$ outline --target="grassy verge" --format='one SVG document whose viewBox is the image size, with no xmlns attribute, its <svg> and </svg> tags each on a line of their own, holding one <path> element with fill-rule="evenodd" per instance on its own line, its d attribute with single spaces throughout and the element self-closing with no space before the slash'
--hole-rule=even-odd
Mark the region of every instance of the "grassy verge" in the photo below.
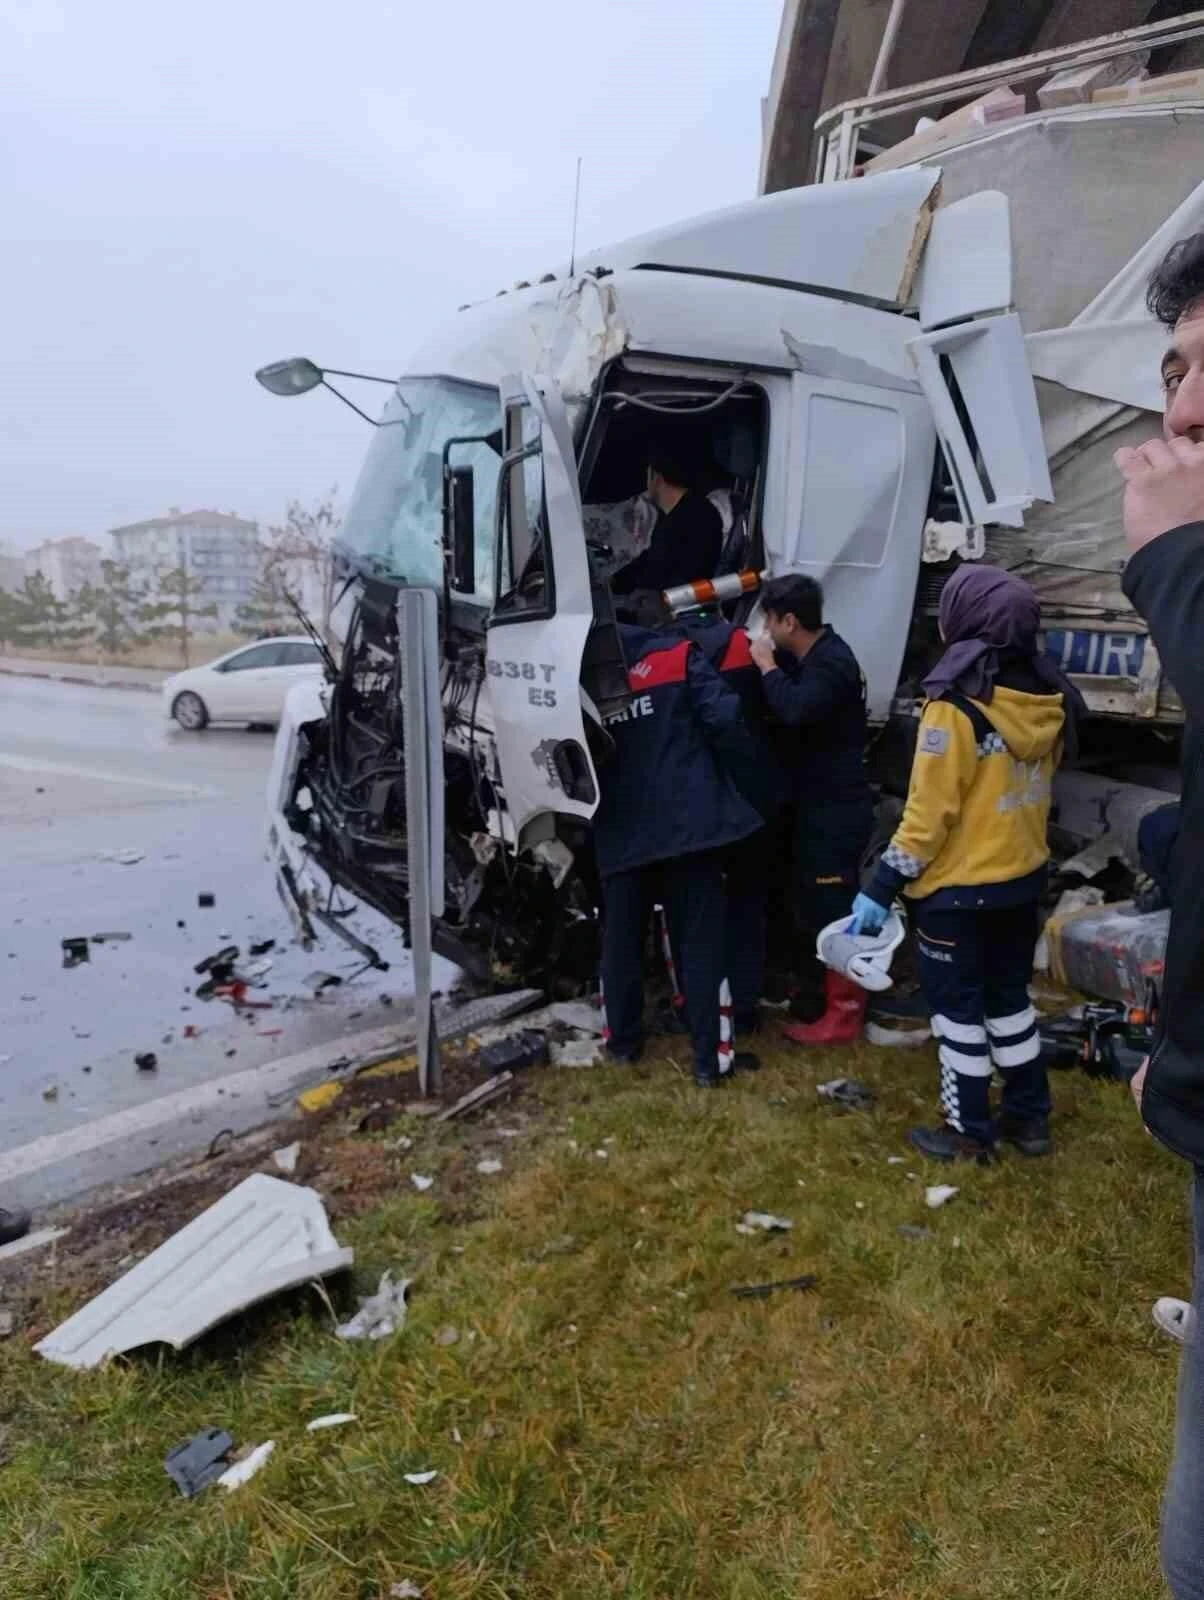
<svg viewBox="0 0 1204 1600">
<path fill-rule="evenodd" d="M 1185 1172 L 1140 1132 L 1123 1088 L 1068 1073 L 1057 1077 L 1059 1152 L 1053 1160 L 938 1173 L 904 1155 L 906 1126 L 930 1112 L 933 1058 L 866 1050 L 802 1062 L 765 1048 L 766 1071 L 719 1095 L 700 1095 L 664 1053 L 640 1069 L 540 1075 L 522 1101 L 474 1128 L 397 1125 L 374 1137 L 332 1127 L 329 1154 L 376 1184 L 367 1210 L 354 1182 L 325 1186 L 341 1239 L 356 1245 L 360 1290 L 388 1266 L 416 1279 L 407 1329 L 380 1345 L 339 1344 L 320 1300 L 304 1295 L 218 1332 L 196 1349 L 77 1375 L 38 1362 L 26 1341 L 79 1303 L 79 1294 L 49 1287 L 21 1337 L 0 1345 L 0 1591 L 6 1600 L 369 1600 L 408 1578 L 429 1600 L 720 1597 L 724 1600 L 1077 1600 L 1157 1597 L 1156 1508 L 1169 1446 L 1177 1349 L 1149 1324 L 1149 1301 L 1187 1287 Z M 172 1444 L 204 1425 L 227 1426 L 239 1442 L 278 1441 L 269 1467 L 239 1492 L 179 1500 L 160 1463 Z M 874 1112 L 844 1115 L 818 1103 L 813 1084 L 836 1070 L 857 1072 L 880 1089 Z M 815 1291 L 741 1301 L 732 1285 L 816 1272 Z M 743 1238 L 733 1226 L 750 1207 L 793 1218 L 788 1234 Z M 305 1420 L 338 1409 L 358 1414 L 351 1428 L 308 1436 Z M 961 1192 L 939 1212 L 925 1208 L 924 1184 L 949 1179 Z M 437 1177 L 426 1195 L 411 1188 L 412 1170 Z M 416 1142 L 406 1153 L 387 1148 L 404 1126 Z M 406 1472 L 438 1470 L 429 1487 L 410 1486 Z M 501 1175 L 477 1174 L 482 1155 L 503 1160 Z"/>
</svg>

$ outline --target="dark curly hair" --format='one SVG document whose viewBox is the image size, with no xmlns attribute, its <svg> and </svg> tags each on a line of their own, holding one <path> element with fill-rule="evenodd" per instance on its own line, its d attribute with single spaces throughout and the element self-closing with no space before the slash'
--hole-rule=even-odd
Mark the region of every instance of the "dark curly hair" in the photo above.
<svg viewBox="0 0 1204 1600">
<path fill-rule="evenodd" d="M 1171 330 L 1191 308 L 1204 299 L 1204 230 L 1177 241 L 1169 250 L 1150 277 L 1146 297 L 1147 307 L 1157 320 Z"/>
</svg>

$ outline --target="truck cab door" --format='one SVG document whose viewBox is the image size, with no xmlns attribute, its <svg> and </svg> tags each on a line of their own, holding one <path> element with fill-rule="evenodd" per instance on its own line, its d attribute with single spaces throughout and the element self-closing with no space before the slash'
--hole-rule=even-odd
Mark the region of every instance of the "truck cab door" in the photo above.
<svg viewBox="0 0 1204 1600">
<path fill-rule="evenodd" d="M 542 814 L 561 813 L 588 820 L 599 800 L 596 774 L 587 743 L 580 684 L 583 657 L 593 618 L 590 575 L 572 433 L 565 405 L 554 382 L 525 374 L 502 381 L 504 451 L 497 496 L 495 604 L 488 622 L 486 660 L 488 695 L 500 774 L 510 827 L 518 844 L 525 828 Z"/>
<path fill-rule="evenodd" d="M 781 551 L 770 549 L 774 570 L 797 570 L 815 577 L 823 587 L 825 616 L 852 648 L 865 676 L 870 717 L 881 721 L 889 713 L 905 651 L 921 562 L 923 531 L 937 443 L 930 412 L 918 387 L 897 382 L 890 387 L 797 373 L 791 380 L 787 514 Z"/>
</svg>

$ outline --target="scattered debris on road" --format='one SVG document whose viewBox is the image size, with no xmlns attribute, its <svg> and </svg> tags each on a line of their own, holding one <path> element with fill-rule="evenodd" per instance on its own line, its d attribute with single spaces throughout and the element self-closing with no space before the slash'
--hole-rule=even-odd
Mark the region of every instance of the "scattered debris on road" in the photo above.
<svg viewBox="0 0 1204 1600">
<path fill-rule="evenodd" d="M 296 1169 L 301 1150 L 301 1141 L 296 1141 L 291 1144 L 277 1149 L 272 1152 L 272 1160 L 277 1169 L 286 1174 L 292 1174 Z"/>
<path fill-rule="evenodd" d="M 253 957 L 260 957 L 268 954 L 276 948 L 277 940 L 272 938 L 249 944 L 249 954 Z"/>
<path fill-rule="evenodd" d="M 90 961 L 90 949 L 89 940 L 85 937 L 68 937 L 61 940 L 62 956 L 62 968 L 69 969 Z"/>
<path fill-rule="evenodd" d="M 367 1339 L 373 1341 L 388 1337 L 404 1326 L 408 1307 L 408 1293 L 412 1280 L 403 1279 L 394 1284 L 390 1270 L 382 1274 L 376 1295 L 361 1299 L 358 1311 L 350 1320 L 336 1328 L 336 1337 L 345 1340 Z"/>
<path fill-rule="evenodd" d="M 760 1299 L 767 1298 L 776 1291 L 787 1290 L 806 1292 L 817 1286 L 818 1278 L 813 1274 L 805 1274 L 793 1278 L 749 1285 L 733 1286 L 730 1292 L 735 1297 L 741 1299 Z"/>
<path fill-rule="evenodd" d="M 144 859 L 144 852 L 134 848 L 126 848 L 119 850 L 108 850 L 100 852 L 97 859 L 103 862 L 109 862 L 128 866 L 137 864 Z"/>
<path fill-rule="evenodd" d="M 53 1083 L 45 1086 L 42 1091 L 42 1097 L 44 1101 L 51 1102 L 56 1101 L 59 1096 L 59 1089 L 58 1085 Z"/>
<path fill-rule="evenodd" d="M 192 1498 L 209 1485 L 219 1480 L 227 1468 L 229 1454 L 234 1449 L 234 1439 L 228 1432 L 214 1428 L 206 1428 L 174 1447 L 165 1458 L 164 1468 L 184 1498 Z"/>
<path fill-rule="evenodd" d="M 749 1210 L 745 1212 L 740 1223 L 736 1224 L 736 1231 L 742 1234 L 751 1235 L 761 1231 L 770 1232 L 787 1231 L 793 1229 L 794 1224 L 791 1220 L 769 1213 Z"/>
<path fill-rule="evenodd" d="M 943 1184 L 926 1187 L 925 1198 L 927 1206 L 932 1209 L 937 1209 L 943 1206 L 959 1192 L 956 1186 Z"/>
<path fill-rule="evenodd" d="M 869 1109 L 875 1102 L 875 1092 L 867 1085 L 859 1080 L 840 1077 L 817 1086 L 817 1094 L 823 1099 L 845 1109 Z"/>
<path fill-rule="evenodd" d="M 28 1234 L 24 1237 L 9 1244 L 0 1247 L 0 1262 L 44 1248 L 66 1236 L 69 1231 L 66 1227 L 48 1227 Z"/>
<path fill-rule="evenodd" d="M 157 1055 L 153 1052 L 143 1052 L 135 1055 L 135 1065 L 138 1071 L 146 1073 L 156 1071 L 158 1066 Z"/>
<path fill-rule="evenodd" d="M 275 1449 L 275 1441 L 269 1440 L 251 1449 L 244 1457 L 233 1464 L 216 1479 L 217 1483 L 229 1492 L 240 1487 L 251 1479 L 263 1468 Z"/>
<path fill-rule="evenodd" d="M 542 1031 L 531 1029 L 522 1029 L 481 1049 L 479 1056 L 480 1068 L 494 1076 L 499 1074 L 547 1064 L 549 1058 L 548 1035 Z"/>
<path fill-rule="evenodd" d="M 216 898 L 213 893 L 205 892 L 200 892 L 197 898 L 198 907 L 202 909 L 211 909 L 215 907 L 216 902 Z"/>
<path fill-rule="evenodd" d="M 52 1332 L 35 1347 L 44 1358 L 79 1369 L 95 1368 L 112 1356 L 150 1344 L 166 1344 L 179 1351 L 233 1315 L 283 1291 L 348 1268 L 353 1262 L 353 1250 L 340 1247 L 332 1234 L 321 1199 L 315 1191 L 258 1172 L 245 1179 Z"/>
<path fill-rule="evenodd" d="M 450 1106 L 439 1110 L 435 1118 L 437 1122 L 442 1123 L 453 1120 L 472 1111 L 481 1109 L 510 1094 L 517 1087 L 513 1072 L 505 1071 L 470 1090 Z"/>
<path fill-rule="evenodd" d="M 563 1026 L 582 1033 L 599 1037 L 603 1034 L 605 1026 L 601 1011 L 598 1007 L 583 1001 L 556 1002 L 550 1006 L 549 1011 L 552 1020 Z"/>
<path fill-rule="evenodd" d="M 563 1068 L 588 1068 L 603 1065 L 605 1058 L 600 1040 L 593 1037 L 551 1043 L 550 1056 L 553 1065 Z"/>
<path fill-rule="evenodd" d="M 129 932 L 123 931 L 106 931 L 91 935 L 91 942 L 95 944 L 105 944 L 130 942 L 134 936 Z"/>
</svg>

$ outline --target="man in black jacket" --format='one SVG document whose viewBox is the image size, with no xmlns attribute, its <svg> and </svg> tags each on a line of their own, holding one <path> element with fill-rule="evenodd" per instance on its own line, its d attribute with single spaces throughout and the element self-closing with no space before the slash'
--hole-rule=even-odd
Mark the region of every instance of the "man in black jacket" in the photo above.
<svg viewBox="0 0 1204 1600">
<path fill-rule="evenodd" d="M 1197 1331 L 1204 1303 L 1204 232 L 1176 243 L 1155 272 L 1149 286 L 1149 307 L 1173 338 L 1161 364 L 1165 397 L 1164 438 L 1117 451 L 1116 462 L 1124 478 L 1124 523 L 1132 556 L 1124 577 L 1124 590 L 1147 623 L 1165 670 L 1185 707 L 1181 830 L 1174 854 L 1175 887 L 1158 1035 L 1149 1059 L 1133 1080 L 1133 1093 L 1148 1129 L 1169 1149 L 1193 1163 L 1196 1253 L 1194 1304 Z M 1204 1600 L 1204 1339 L 1198 1332 L 1184 1344 L 1174 1457 L 1163 1510 L 1163 1562 L 1175 1600 Z"/>
<path fill-rule="evenodd" d="M 611 583 L 614 594 L 622 597 L 641 590 L 659 593 L 695 580 L 714 577 L 722 553 L 723 525 L 719 512 L 704 493 L 693 487 L 694 475 L 689 465 L 687 444 L 676 435 L 668 434 L 652 443 L 648 453 L 647 492 L 659 513 L 647 550 L 616 573 Z"/>
<path fill-rule="evenodd" d="M 621 1060 L 637 1060 L 643 1048 L 643 955 L 648 916 L 655 899 L 662 900 L 678 942 L 688 1025 L 694 1047 L 694 1082 L 706 1088 L 720 1083 L 720 987 L 725 975 L 725 916 L 722 850 L 762 828 L 762 817 L 733 781 L 732 772 L 749 770 L 758 758 L 737 696 L 689 639 L 622 624 L 619 629 L 632 697 L 628 707 L 605 720 L 615 746 L 614 757 L 600 772 L 600 801 L 593 820 L 594 845 L 603 887 L 602 973 L 610 1055 Z"/>
<path fill-rule="evenodd" d="M 859 884 L 859 867 L 873 829 L 873 800 L 866 772 L 867 710 L 864 678 L 851 648 L 822 620 L 823 593 L 817 580 L 789 574 L 766 583 L 760 598 L 769 635 L 753 642 L 751 655 L 762 673 L 762 687 L 772 717 L 792 733 L 774 747 L 785 756 L 795 814 L 794 838 L 795 904 L 802 1005 L 791 1007 L 798 1019 L 783 1030 L 794 1043 L 826 1046 L 854 1041 L 862 1033 L 867 993 L 849 980 L 821 966 L 815 954 L 816 936 L 825 926 L 845 915 Z M 807 1016 L 807 1001 L 822 983 L 824 999 Z"/>
</svg>

